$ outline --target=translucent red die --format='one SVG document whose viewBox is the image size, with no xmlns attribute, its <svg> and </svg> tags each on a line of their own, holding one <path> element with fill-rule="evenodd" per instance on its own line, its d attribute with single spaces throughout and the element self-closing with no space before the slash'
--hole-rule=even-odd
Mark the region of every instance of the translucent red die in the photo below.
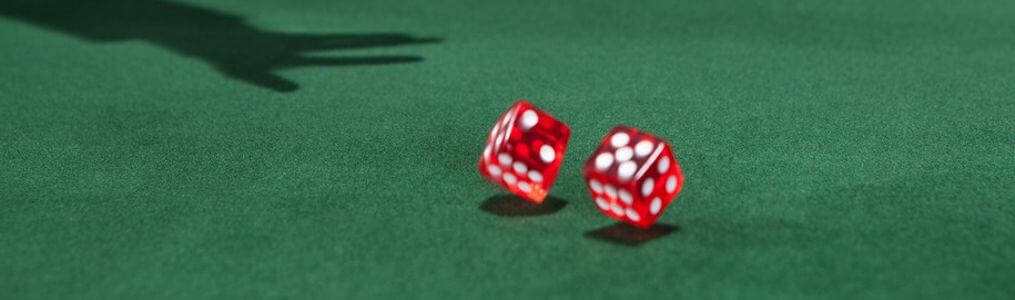
<svg viewBox="0 0 1015 300">
<path fill-rule="evenodd" d="M 525 199 L 537 203 L 542 203 L 555 180 L 562 161 L 571 131 L 567 125 L 525 100 L 519 100 L 514 104 L 497 120 L 489 134 L 479 161 L 479 172 L 487 179 Z"/>
<path fill-rule="evenodd" d="M 599 146 L 588 159 L 583 168 L 584 176 L 590 193 L 596 206 L 603 214 L 641 228 L 651 227 L 666 208 L 679 193 L 684 183 L 684 179 L 680 168 L 668 142 L 658 137 L 631 127 L 619 126 L 613 129 L 604 137 Z"/>
</svg>

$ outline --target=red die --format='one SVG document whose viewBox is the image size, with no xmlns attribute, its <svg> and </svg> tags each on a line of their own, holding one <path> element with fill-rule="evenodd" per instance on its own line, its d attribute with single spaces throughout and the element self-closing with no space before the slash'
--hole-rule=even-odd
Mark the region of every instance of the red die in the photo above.
<svg viewBox="0 0 1015 300">
<path fill-rule="evenodd" d="M 606 215 L 642 228 L 649 228 L 680 191 L 684 181 L 682 173 L 669 145 L 665 140 L 630 127 L 618 126 L 610 131 L 584 165 L 584 175 L 591 194 L 597 207 Z"/>
<path fill-rule="evenodd" d="M 479 162 L 479 170 L 482 175 L 525 199 L 537 203 L 542 203 L 556 178 L 570 133 L 568 126 L 525 100 L 520 100 L 513 105 L 498 119 L 490 133 Z"/>
</svg>

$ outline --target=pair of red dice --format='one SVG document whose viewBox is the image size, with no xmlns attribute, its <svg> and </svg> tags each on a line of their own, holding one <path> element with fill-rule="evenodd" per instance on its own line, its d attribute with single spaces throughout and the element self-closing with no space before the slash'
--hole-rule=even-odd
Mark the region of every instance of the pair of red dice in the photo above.
<svg viewBox="0 0 1015 300">
<path fill-rule="evenodd" d="M 684 181 L 682 173 L 668 142 L 658 137 L 631 127 L 617 126 L 608 132 L 598 147 L 587 160 L 583 169 L 585 182 L 597 208 L 605 215 L 641 228 L 650 228 L 680 191 Z M 527 200 L 537 203 L 542 203 L 558 174 L 570 134 L 570 129 L 567 125 L 525 100 L 519 100 L 498 119 L 489 135 L 479 162 L 479 171 L 486 178 Z"/>
</svg>

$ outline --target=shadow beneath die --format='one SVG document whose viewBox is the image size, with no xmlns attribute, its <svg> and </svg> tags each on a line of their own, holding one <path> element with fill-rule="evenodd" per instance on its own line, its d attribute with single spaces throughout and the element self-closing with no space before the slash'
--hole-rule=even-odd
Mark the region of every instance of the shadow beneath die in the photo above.
<svg viewBox="0 0 1015 300">
<path fill-rule="evenodd" d="M 641 229 L 625 223 L 618 222 L 612 225 L 586 232 L 585 237 L 595 239 L 615 244 L 636 247 L 648 242 L 658 239 L 679 231 L 679 226 L 658 223 L 647 229 Z"/>
<path fill-rule="evenodd" d="M 511 194 L 499 194 L 491 197 L 485 200 L 479 207 L 482 210 L 495 215 L 506 217 L 518 217 L 547 215 L 555 213 L 559 211 L 567 205 L 567 201 L 553 196 L 547 196 L 542 204 L 536 204 Z"/>
</svg>

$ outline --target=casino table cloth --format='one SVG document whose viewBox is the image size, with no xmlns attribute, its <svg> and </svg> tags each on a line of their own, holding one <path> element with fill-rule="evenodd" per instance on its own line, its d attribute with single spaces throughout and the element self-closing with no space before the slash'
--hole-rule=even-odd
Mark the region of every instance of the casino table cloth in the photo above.
<svg viewBox="0 0 1015 300">
<path fill-rule="evenodd" d="M 1015 294 L 1015 12 L 1013 1 L 813 1 L 791 0 L 512 1 L 22 0 L 0 1 L 0 294 L 5 299 L 331 299 L 619 298 L 642 299 L 1011 299 Z M 604 134 L 618 124 L 633 126 L 670 140 L 687 180 L 682 192 L 653 228 L 639 231 L 600 214 L 586 190 L 580 168 Z M 492 123 L 511 103 L 524 97 L 568 124 L 573 132 L 558 179 L 544 205 L 529 205 L 480 178 L 476 164 Z"/>
</svg>

